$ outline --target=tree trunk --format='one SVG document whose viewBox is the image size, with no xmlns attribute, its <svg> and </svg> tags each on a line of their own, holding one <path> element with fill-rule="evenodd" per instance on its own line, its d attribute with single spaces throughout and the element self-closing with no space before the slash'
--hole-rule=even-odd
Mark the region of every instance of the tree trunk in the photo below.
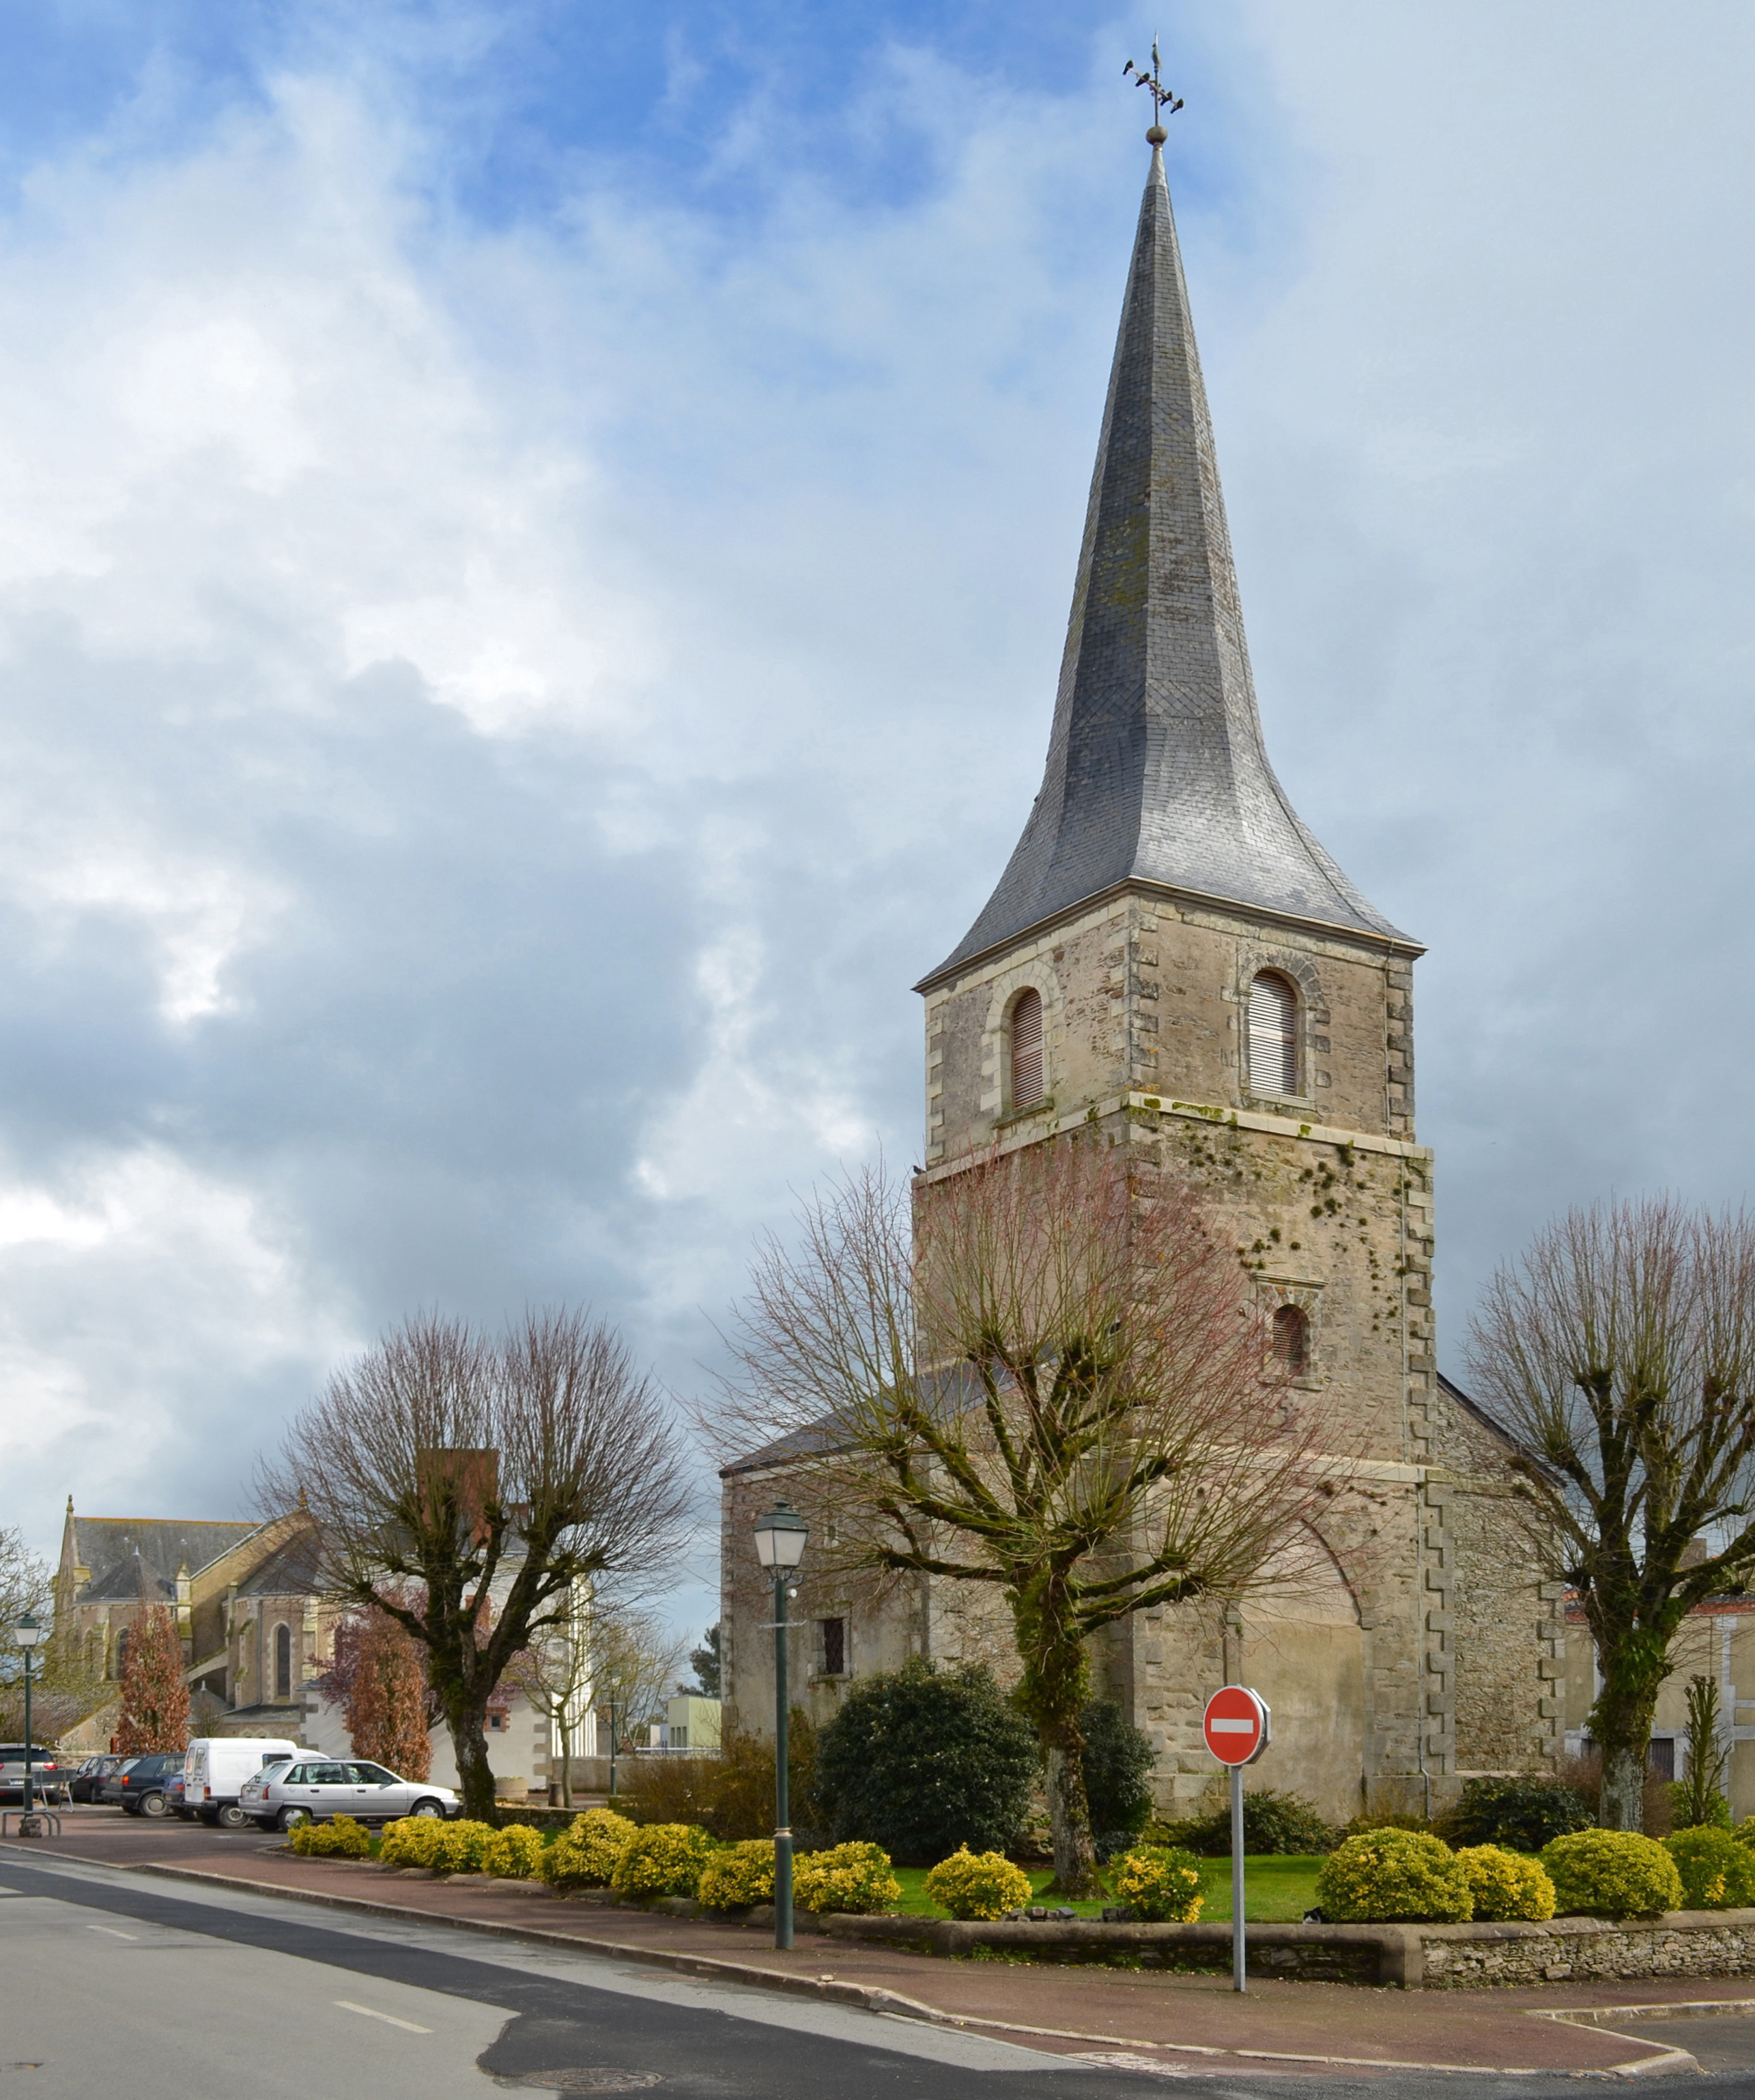
<svg viewBox="0 0 1755 2100">
<path fill-rule="evenodd" d="M 1023 1673 L 1014 1697 L 1020 1709 L 1035 1725 L 1044 1755 L 1056 1873 L 1050 1892 L 1078 1900 L 1100 1895 L 1083 1766 L 1083 1740 L 1078 1721 L 1089 1688 L 1089 1668 L 1060 1575 L 1052 1569 L 1018 1588 L 1012 1599 Z"/>
<path fill-rule="evenodd" d="M 558 1741 L 561 1759 L 560 1806 L 570 1811 L 573 1806 L 571 1780 L 571 1736 L 563 1708 L 556 1715 L 555 1732 Z"/>
<path fill-rule="evenodd" d="M 495 1782 L 489 1762 L 485 1727 L 486 1700 L 478 1704 L 456 1707 L 446 1715 L 452 1738 L 464 1815 L 470 1819 L 490 1822 L 495 1821 Z"/>
<path fill-rule="evenodd" d="M 1075 1900 L 1101 1895 L 1083 1767 L 1083 1743 L 1075 1724 L 1073 1744 L 1045 1742 L 1047 1793 L 1052 1833 L 1055 1878 L 1048 1892 Z"/>
<path fill-rule="evenodd" d="M 1604 1829 L 1640 1832 L 1643 1827 L 1643 1796 L 1651 1724 L 1668 1659 L 1667 1649 L 1648 1639 L 1633 1645 L 1633 1650 L 1598 1651 L 1602 1688 L 1590 1716 L 1590 1735 L 1600 1749 L 1603 1762 L 1598 1824 Z"/>
</svg>

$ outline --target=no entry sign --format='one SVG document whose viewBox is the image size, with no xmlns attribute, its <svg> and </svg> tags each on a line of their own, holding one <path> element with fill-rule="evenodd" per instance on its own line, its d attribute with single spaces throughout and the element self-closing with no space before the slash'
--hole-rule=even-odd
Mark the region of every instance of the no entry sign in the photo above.
<svg viewBox="0 0 1755 2100">
<path fill-rule="evenodd" d="M 1254 1691 L 1236 1685 L 1224 1687 L 1210 1696 L 1205 1710 L 1203 1725 L 1206 1744 L 1216 1759 L 1230 1767 L 1239 1767 L 1252 1762 L 1268 1744 L 1271 1734 L 1270 1710 Z"/>
</svg>

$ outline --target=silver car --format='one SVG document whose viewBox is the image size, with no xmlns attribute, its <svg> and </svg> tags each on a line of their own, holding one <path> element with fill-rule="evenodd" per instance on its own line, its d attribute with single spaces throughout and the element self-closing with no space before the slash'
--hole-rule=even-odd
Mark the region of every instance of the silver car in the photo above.
<svg viewBox="0 0 1755 2100">
<path fill-rule="evenodd" d="M 264 1829 L 289 1830 L 301 1824 L 346 1814 L 363 1823 L 377 1823 L 406 1815 L 456 1817 L 461 1804 L 454 1790 L 430 1783 L 405 1780 L 378 1764 L 357 1760 L 347 1762 L 277 1759 L 242 1785 L 238 1802 L 241 1813 Z"/>
</svg>

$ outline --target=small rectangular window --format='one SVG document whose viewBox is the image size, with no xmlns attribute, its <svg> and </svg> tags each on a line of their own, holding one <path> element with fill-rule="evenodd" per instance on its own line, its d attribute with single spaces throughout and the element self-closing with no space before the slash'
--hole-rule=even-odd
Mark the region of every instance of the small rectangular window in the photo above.
<svg viewBox="0 0 1755 2100">
<path fill-rule="evenodd" d="M 1673 1781 L 1676 1776 L 1676 1745 L 1673 1738 L 1655 1738 L 1650 1740 L 1648 1748 L 1648 1769 L 1651 1775 L 1665 1781 Z"/>
<path fill-rule="evenodd" d="M 840 1617 L 825 1619 L 819 1621 L 823 1674 L 838 1676 L 846 1673 L 845 1654 L 845 1619 Z"/>
</svg>

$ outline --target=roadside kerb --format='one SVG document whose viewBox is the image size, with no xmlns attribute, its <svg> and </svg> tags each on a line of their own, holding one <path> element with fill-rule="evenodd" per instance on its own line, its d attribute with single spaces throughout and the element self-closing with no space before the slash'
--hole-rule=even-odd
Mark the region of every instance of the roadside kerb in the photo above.
<svg viewBox="0 0 1755 2100">
<path fill-rule="evenodd" d="M 408 1923 L 437 1924 L 457 1930 L 659 1968 L 698 1979 L 766 1989 L 956 2030 L 969 2029 L 1100 2045 L 1070 2056 L 1072 2061 L 1162 2071 L 1165 2055 L 1387 2071 L 1405 2069 L 1473 2075 L 1537 2076 L 1536 2067 L 1361 2057 L 1095 2036 L 1086 2031 L 1029 2025 L 970 2014 L 953 2014 L 888 1989 L 793 1974 L 728 1960 L 496 1921 L 452 1916 L 378 1900 L 153 1862 L 138 1862 L 107 1870 L 196 1882 Z M 1657 2052 L 1653 2057 L 1599 2067 L 1594 2075 L 1639 2075 L 1655 2068 L 1668 2071 L 1699 2067 L 1691 2054 L 1600 2027 L 1606 2036 Z M 1618 2019 L 1629 2018 L 1627 2008 L 1601 2009 Z M 1224 1946 L 1228 1950 L 1228 1928 L 1219 1927 Z"/>
</svg>

